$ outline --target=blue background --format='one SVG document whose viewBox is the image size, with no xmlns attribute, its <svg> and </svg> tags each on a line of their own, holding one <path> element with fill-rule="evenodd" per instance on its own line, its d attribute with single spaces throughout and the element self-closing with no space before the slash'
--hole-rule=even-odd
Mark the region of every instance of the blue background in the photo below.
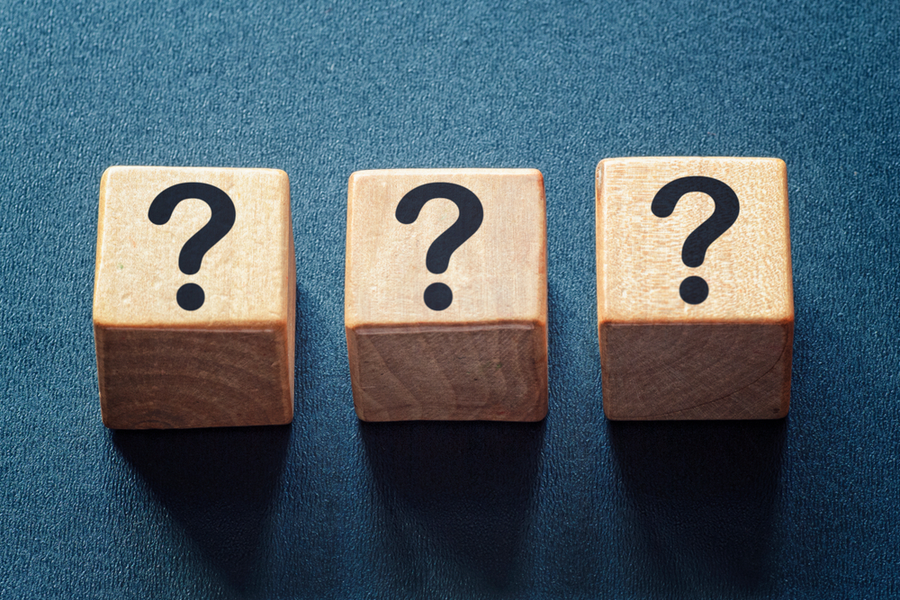
<svg viewBox="0 0 900 600">
<path fill-rule="evenodd" d="M 306 4 L 9 2 L 0 7 L 0 313 L 3 319 L 0 370 L 0 598 L 744 598 L 899 597 L 900 591 L 900 406 L 898 195 L 900 188 L 900 4 L 894 2 L 686 1 L 679 2 L 396 2 Z M 296 420 L 285 428 L 113 433 L 101 425 L 90 316 L 100 174 L 110 165 L 277 167 L 290 174 L 298 269 Z M 603 418 L 597 333 L 594 237 L 594 170 L 600 158 L 643 155 L 775 156 L 788 164 L 796 311 L 791 414 L 779 422 L 611 423 Z M 549 234 L 550 414 L 542 424 L 470 423 L 360 424 L 353 413 L 342 312 L 347 177 L 355 170 L 401 167 L 535 167 L 545 174 Z"/>
</svg>

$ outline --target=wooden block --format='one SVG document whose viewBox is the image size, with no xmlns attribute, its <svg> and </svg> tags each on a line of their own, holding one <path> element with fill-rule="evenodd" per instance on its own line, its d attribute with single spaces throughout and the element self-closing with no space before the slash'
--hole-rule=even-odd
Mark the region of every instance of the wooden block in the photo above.
<svg viewBox="0 0 900 600">
<path fill-rule="evenodd" d="M 296 276 L 288 178 L 283 171 L 254 169 L 136 167 L 110 167 L 101 179 L 93 316 L 103 423 L 117 429 L 178 428 L 286 424 L 293 418 L 295 291 Z"/>
<path fill-rule="evenodd" d="M 360 419 L 368 421 L 419 420 L 481 420 L 540 421 L 547 413 L 547 301 L 545 204 L 542 175 L 536 170 L 463 169 L 459 170 L 391 170 L 354 172 L 349 182 L 345 304 L 345 323 L 355 409 Z"/>
<path fill-rule="evenodd" d="M 606 417 L 616 420 L 732 419 L 764 419 L 785 417 L 789 404 L 794 315 L 785 163 L 778 159 L 754 158 L 623 158 L 602 160 L 597 169 L 597 235 L 598 313 L 604 405 Z"/>
</svg>

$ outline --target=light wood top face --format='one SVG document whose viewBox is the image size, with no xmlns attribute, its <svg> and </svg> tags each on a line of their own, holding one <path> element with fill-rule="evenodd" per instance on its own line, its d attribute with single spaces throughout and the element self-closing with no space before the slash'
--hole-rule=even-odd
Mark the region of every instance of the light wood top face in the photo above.
<svg viewBox="0 0 900 600">
<path fill-rule="evenodd" d="M 528 321 L 546 325 L 546 234 L 543 180 L 539 171 L 524 169 L 368 170 L 353 173 L 349 182 L 345 304 L 345 325 L 349 328 L 401 326 L 412 324 L 431 326 Z M 460 208 L 445 195 L 452 186 L 461 186 L 476 196 L 483 209 L 483 218 L 476 231 L 451 254 L 445 273 L 430 272 L 425 259 L 436 239 L 460 218 Z M 397 210 L 402 198 L 420 186 L 433 183 L 452 184 L 444 189 L 426 188 L 420 193 L 430 196 L 412 223 L 405 224 L 398 220 Z M 448 308 L 436 311 L 425 304 L 424 290 L 438 281 L 452 289 L 452 300 Z"/>
<path fill-rule="evenodd" d="M 294 275 L 288 176 L 280 170 L 258 169 L 138 167 L 112 167 L 105 172 L 101 181 L 94 305 L 94 324 L 110 327 L 221 328 L 243 328 L 268 323 L 284 325 L 293 308 L 286 305 L 293 296 Z M 176 184 L 199 182 L 217 187 L 234 203 L 234 219 L 232 228 L 203 255 L 199 271 L 189 275 L 179 269 L 179 256 L 186 242 L 206 225 L 213 215 L 209 203 L 192 196 L 177 203 L 167 223 L 157 225 L 147 215 L 156 197 Z M 190 283 L 200 285 L 206 297 L 197 310 L 184 310 L 175 299 L 180 286 Z"/>
<path fill-rule="evenodd" d="M 598 315 L 600 323 L 660 323 L 672 321 L 699 323 L 774 323 L 794 320 L 788 220 L 786 167 L 781 159 L 759 158 L 665 158 L 619 158 L 602 160 L 597 169 L 597 229 Z M 691 192 L 681 195 L 669 217 L 659 217 L 650 209 L 655 197 L 665 185 L 683 178 L 700 176 L 720 181 L 733 191 L 739 202 L 739 211 L 733 224 L 709 245 L 701 266 L 693 268 L 684 265 L 682 251 L 688 237 L 717 210 L 715 201 L 707 193 Z M 697 305 L 686 302 L 679 293 L 683 279 L 696 275 L 708 282 L 708 297 Z"/>
</svg>

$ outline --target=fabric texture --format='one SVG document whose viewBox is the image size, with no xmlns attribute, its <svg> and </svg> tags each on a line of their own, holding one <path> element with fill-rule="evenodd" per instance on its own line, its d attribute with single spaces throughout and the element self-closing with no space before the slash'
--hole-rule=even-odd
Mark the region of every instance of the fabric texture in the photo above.
<svg viewBox="0 0 900 600">
<path fill-rule="evenodd" d="M 900 245 L 900 4 L 888 0 L 854 3 L 785 1 L 431 2 L 409 1 L 274 3 L 163 2 L 77 3 L 31 0 L 0 5 L 0 281 L 2 410 L 0 419 L 0 598 L 887 598 L 900 596 L 900 352 Z M 282 168 L 290 177 L 298 272 L 295 421 L 285 427 L 158 432 L 111 432 L 101 425 L 91 319 L 99 181 L 111 164 Z M 594 169 L 604 157 L 657 155 L 772 156 L 787 161 L 796 311 L 791 413 L 777 422 L 610 423 L 603 417 L 596 315 Z M 342 318 L 347 178 L 355 170 L 418 167 L 537 167 L 545 176 L 549 240 L 550 413 L 543 423 L 359 423 L 353 411 Z"/>
</svg>

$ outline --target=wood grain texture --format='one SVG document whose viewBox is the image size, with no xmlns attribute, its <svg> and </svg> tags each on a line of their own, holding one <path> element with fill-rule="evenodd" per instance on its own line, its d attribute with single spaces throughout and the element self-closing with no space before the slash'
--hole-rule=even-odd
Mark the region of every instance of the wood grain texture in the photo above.
<svg viewBox="0 0 900 600">
<path fill-rule="evenodd" d="M 345 303 L 345 325 L 355 408 L 360 419 L 371 421 L 404 420 L 487 420 L 536 421 L 545 417 L 547 409 L 547 304 L 545 203 L 542 175 L 536 170 L 462 169 L 361 171 L 353 174 L 349 181 Z M 433 241 L 458 220 L 460 209 L 448 199 L 437 197 L 427 202 L 412 224 L 402 224 L 395 215 L 400 200 L 413 189 L 437 181 L 463 186 L 479 198 L 485 216 L 478 230 L 452 253 L 446 272 L 435 275 L 426 268 L 426 255 Z M 423 300 L 424 289 L 438 281 L 451 287 L 454 299 L 446 310 L 431 310 Z"/>
<path fill-rule="evenodd" d="M 293 419 L 293 387 L 296 275 L 288 177 L 280 170 L 250 169 L 141 167 L 110 167 L 101 179 L 93 316 L 102 416 L 107 427 L 118 429 L 181 428 L 284 424 Z M 155 198 L 166 189 L 185 182 L 207 183 L 225 192 L 235 206 L 235 222 L 226 235 L 204 254 L 198 273 L 187 275 L 179 269 L 179 255 L 185 243 L 211 220 L 211 206 L 199 198 L 186 198 L 177 204 L 168 222 L 159 226 L 149 220 L 148 211 Z M 206 295 L 201 307 L 185 311 L 175 299 L 179 288 L 186 283 L 199 284 Z"/>
<path fill-rule="evenodd" d="M 597 172 L 597 235 L 598 313 L 604 405 L 608 418 L 619 420 L 692 419 L 766 419 L 786 416 L 789 405 L 794 316 L 788 216 L 786 168 L 782 160 L 759 158 L 671 158 L 610 158 L 600 162 Z M 660 218 L 650 210 L 654 197 L 664 186 L 682 177 L 710 177 L 726 184 L 739 199 L 740 211 L 734 223 L 710 244 L 701 266 L 691 268 L 684 263 L 682 252 L 686 238 L 717 210 L 714 200 L 703 192 L 684 193 L 669 216 Z M 697 305 L 686 302 L 678 292 L 682 281 L 689 276 L 701 276 L 708 284 L 709 296 Z"/>
</svg>

